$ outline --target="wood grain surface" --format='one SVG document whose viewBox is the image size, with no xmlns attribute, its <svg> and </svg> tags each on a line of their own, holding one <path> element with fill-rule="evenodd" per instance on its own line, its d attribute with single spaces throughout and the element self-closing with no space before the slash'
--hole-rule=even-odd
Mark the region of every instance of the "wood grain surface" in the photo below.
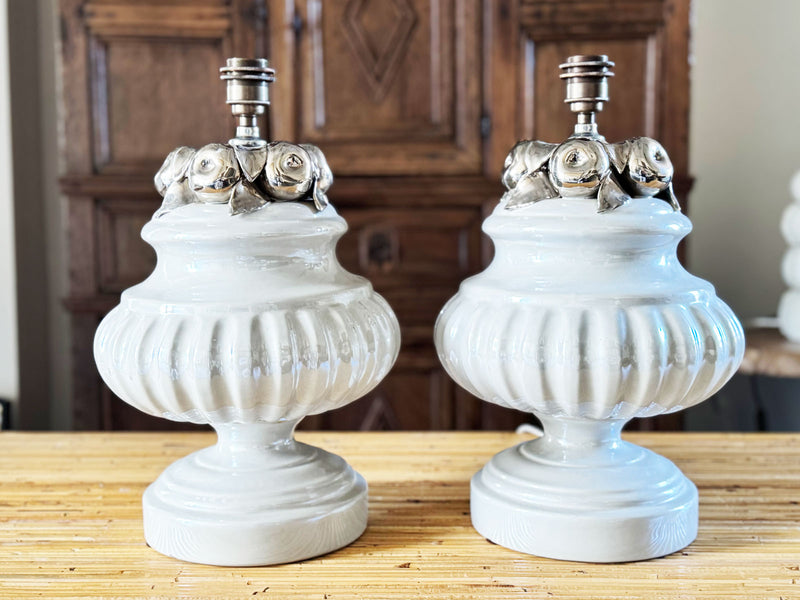
<svg viewBox="0 0 800 600">
<path fill-rule="evenodd" d="M 516 434 L 476 432 L 442 433 L 301 433 L 298 438 L 341 454 L 368 479 L 370 487 L 370 517 L 367 532 L 350 547 L 303 563 L 261 568 L 219 568 L 186 563 L 160 555 L 146 546 L 142 534 L 140 495 L 168 463 L 215 441 L 212 433 L 0 433 L 0 598 L 263 598 L 315 600 L 441 598 L 714 598 L 800 599 L 800 434 L 737 434 L 637 433 L 626 437 L 670 457 L 700 488 L 700 527 L 698 540 L 682 552 L 641 563 L 602 565 L 556 561 L 524 555 L 487 542 L 471 528 L 469 516 L 469 478 L 493 453 L 527 438 Z"/>
<path fill-rule="evenodd" d="M 746 346 L 744 358 L 739 370 L 742 375 L 763 375 L 775 377 L 794 378 L 800 378 L 800 345 L 792 342 L 785 338 L 777 328 L 753 328 L 745 330 Z"/>
</svg>

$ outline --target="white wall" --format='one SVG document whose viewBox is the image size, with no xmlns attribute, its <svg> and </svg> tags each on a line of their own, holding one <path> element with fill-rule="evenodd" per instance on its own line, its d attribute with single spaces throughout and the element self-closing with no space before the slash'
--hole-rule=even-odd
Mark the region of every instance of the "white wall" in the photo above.
<svg viewBox="0 0 800 600">
<path fill-rule="evenodd" d="M 13 199 L 13 182 L 11 146 L 8 35 L 7 16 L 7 0 L 0 0 L 0 396 L 16 402 L 18 398 L 18 370 L 15 249 Z"/>
<path fill-rule="evenodd" d="M 696 178 L 689 213 L 695 227 L 689 239 L 690 271 L 713 282 L 718 292 L 742 318 L 775 314 L 783 284 L 780 278 L 780 262 L 785 246 L 779 230 L 780 213 L 789 202 L 788 184 L 792 174 L 800 168 L 800 4 L 797 0 L 694 0 L 694 13 L 690 156 L 692 175 Z"/>
</svg>

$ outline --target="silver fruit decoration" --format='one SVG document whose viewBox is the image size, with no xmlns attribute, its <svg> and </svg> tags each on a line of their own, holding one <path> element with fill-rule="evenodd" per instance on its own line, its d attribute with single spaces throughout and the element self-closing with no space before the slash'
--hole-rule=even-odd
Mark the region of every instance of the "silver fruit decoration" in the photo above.
<svg viewBox="0 0 800 600">
<path fill-rule="evenodd" d="M 154 177 L 155 186 L 164 199 L 161 207 L 155 216 L 157 217 L 168 211 L 193 201 L 194 197 L 189 188 L 187 177 L 187 171 L 195 152 L 193 148 L 182 146 L 170 152 L 163 164 Z"/>
<path fill-rule="evenodd" d="M 514 210 L 542 200 L 558 197 L 579 197 L 596 198 L 598 212 L 616 209 L 636 196 L 655 197 L 669 202 L 675 210 L 681 210 L 672 187 L 674 169 L 666 151 L 660 143 L 649 137 L 637 137 L 610 145 L 598 132 L 594 116 L 608 99 L 607 78 L 614 75 L 609 69 L 615 65 L 605 55 L 595 56 L 574 56 L 560 66 L 565 72 L 560 76 L 567 81 L 567 96 L 565 101 L 578 116 L 574 134 L 561 144 L 552 144 L 535 140 L 519 142 L 510 152 L 505 162 L 502 180 L 507 190 L 502 200 L 506 209 Z"/>
<path fill-rule="evenodd" d="M 563 197 L 588 197 L 596 195 L 602 181 L 610 175 L 610 162 L 605 150 L 601 144 L 595 140 L 571 139 L 558 146 L 549 159 L 548 166 L 551 181 Z"/>
<path fill-rule="evenodd" d="M 674 168 L 665 149 L 658 141 L 648 137 L 635 137 L 617 144 L 611 145 L 610 150 L 612 161 L 615 167 L 624 177 L 631 190 L 637 195 L 648 197 L 655 196 L 670 202 L 676 210 L 680 209 L 673 192 L 672 183 Z"/>
<path fill-rule="evenodd" d="M 284 142 L 273 142 L 268 145 L 268 151 L 264 175 L 265 187 L 270 196 L 279 200 L 296 200 L 306 195 L 311 188 L 313 173 L 313 167 L 311 158 L 306 150 L 300 146 Z"/>
<path fill-rule="evenodd" d="M 549 158 L 558 145 L 534 140 L 519 142 L 514 146 L 505 160 L 502 181 L 504 185 L 508 190 L 504 197 L 507 207 L 520 207 L 535 200 L 528 200 L 533 198 L 540 200 L 558 197 L 558 192 L 551 183 L 546 168 Z"/>
<path fill-rule="evenodd" d="M 312 160 L 314 170 L 313 174 L 312 193 L 312 198 L 317 210 L 323 210 L 329 203 L 326 192 L 332 184 L 333 180 L 333 174 L 322 152 L 317 146 L 310 144 L 301 144 L 301 147 L 307 151 Z"/>
<path fill-rule="evenodd" d="M 199 201 L 211 203 L 225 203 L 230 200 L 233 189 L 240 177 L 239 165 L 232 147 L 227 145 L 211 143 L 198 150 L 193 159 L 189 171 L 189 186 L 195 193 Z"/>
<path fill-rule="evenodd" d="M 321 150 L 312 144 L 296 144 L 280 141 L 268 143 L 260 137 L 257 118 L 269 103 L 267 84 L 274 80 L 274 71 L 267 67 L 265 60 L 230 59 L 228 66 L 221 68 L 221 78 L 227 81 L 228 102 L 239 121 L 236 136 L 226 144 L 216 143 L 209 144 L 198 150 L 184 146 L 173 150 L 167 157 L 154 178 L 155 187 L 163 198 L 163 203 L 153 217 L 158 218 L 180 206 L 193 203 L 229 203 L 231 215 L 250 213 L 272 202 L 298 201 L 307 202 L 312 210 L 323 211 L 328 205 L 327 192 L 333 181 L 332 173 Z"/>
</svg>

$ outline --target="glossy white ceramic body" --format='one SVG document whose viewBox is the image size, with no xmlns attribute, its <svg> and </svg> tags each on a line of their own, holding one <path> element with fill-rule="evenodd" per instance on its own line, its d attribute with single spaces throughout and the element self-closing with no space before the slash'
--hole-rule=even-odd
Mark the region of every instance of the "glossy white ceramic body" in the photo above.
<svg viewBox="0 0 800 600">
<path fill-rule="evenodd" d="M 778 308 L 778 320 L 779 328 L 783 335 L 793 342 L 800 343 L 800 171 L 793 178 L 790 186 L 793 202 L 784 210 L 781 221 L 781 231 L 789 247 L 785 253 L 782 262 L 782 277 L 789 289 L 782 294 Z"/>
<path fill-rule="evenodd" d="M 123 292 L 121 302 L 100 324 L 95 339 L 95 359 L 103 379 L 120 398 L 147 413 L 178 421 L 212 424 L 220 436 L 217 445 L 175 462 L 148 489 L 144 497 L 145 536 L 149 544 L 160 552 L 190 561 L 221 565 L 262 565 L 298 560 L 331 551 L 356 539 L 366 527 L 366 483 L 341 458 L 293 441 L 293 428 L 301 418 L 349 404 L 369 391 L 388 373 L 399 351 L 399 329 L 394 313 L 366 280 L 345 271 L 335 258 L 335 245 L 347 226 L 331 206 L 318 214 L 297 203 L 275 203 L 249 214 L 230 216 L 228 205 L 190 203 L 146 224 L 142 237 L 157 250 L 158 264 L 148 280 Z"/>
<path fill-rule="evenodd" d="M 549 557 L 601 562 L 645 559 L 675 551 L 693 541 L 697 527 L 697 491 L 669 460 L 621 441 L 619 433 L 626 420 L 677 411 L 707 399 L 727 381 L 741 362 L 745 344 L 741 325 L 710 284 L 689 274 L 676 259 L 677 243 L 692 229 L 689 220 L 660 199 L 636 198 L 616 210 L 598 214 L 594 201 L 580 198 L 554 198 L 508 212 L 501 204 L 483 225 L 495 244 L 495 259 L 485 271 L 463 282 L 459 291 L 442 310 L 434 332 L 439 357 L 449 374 L 468 391 L 490 402 L 535 414 L 544 422 L 545 437 L 496 455 L 472 480 L 472 523 L 488 539 L 518 550 Z"/>
</svg>

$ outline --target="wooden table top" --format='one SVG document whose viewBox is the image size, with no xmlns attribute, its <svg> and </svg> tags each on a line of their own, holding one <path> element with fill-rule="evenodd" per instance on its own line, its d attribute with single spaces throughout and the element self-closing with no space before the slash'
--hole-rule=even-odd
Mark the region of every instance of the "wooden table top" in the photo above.
<svg viewBox="0 0 800 600">
<path fill-rule="evenodd" d="M 745 333 L 746 345 L 744 358 L 739 370 L 742 375 L 763 375 L 777 377 L 800 378 L 800 345 L 789 341 L 783 336 L 777 328 L 767 327 L 760 327 L 756 328 L 748 328 Z"/>
<path fill-rule="evenodd" d="M 509 433 L 300 433 L 298 438 L 341 454 L 368 479 L 370 487 L 369 527 L 353 545 L 325 556 L 295 564 L 257 568 L 223 568 L 191 564 L 161 556 L 143 542 L 140 497 L 144 489 L 170 462 L 215 441 L 212 433 L 4 433 L 0 435 L 0 598 L 259 598 L 315 600 L 436 598 L 621 598 L 800 599 L 800 434 L 631 433 L 625 437 L 670 457 L 700 488 L 700 524 L 698 540 L 682 552 L 647 562 L 607 565 L 566 562 L 529 556 L 489 543 L 471 528 L 469 516 L 469 477 L 495 453 L 528 437 Z"/>
</svg>

